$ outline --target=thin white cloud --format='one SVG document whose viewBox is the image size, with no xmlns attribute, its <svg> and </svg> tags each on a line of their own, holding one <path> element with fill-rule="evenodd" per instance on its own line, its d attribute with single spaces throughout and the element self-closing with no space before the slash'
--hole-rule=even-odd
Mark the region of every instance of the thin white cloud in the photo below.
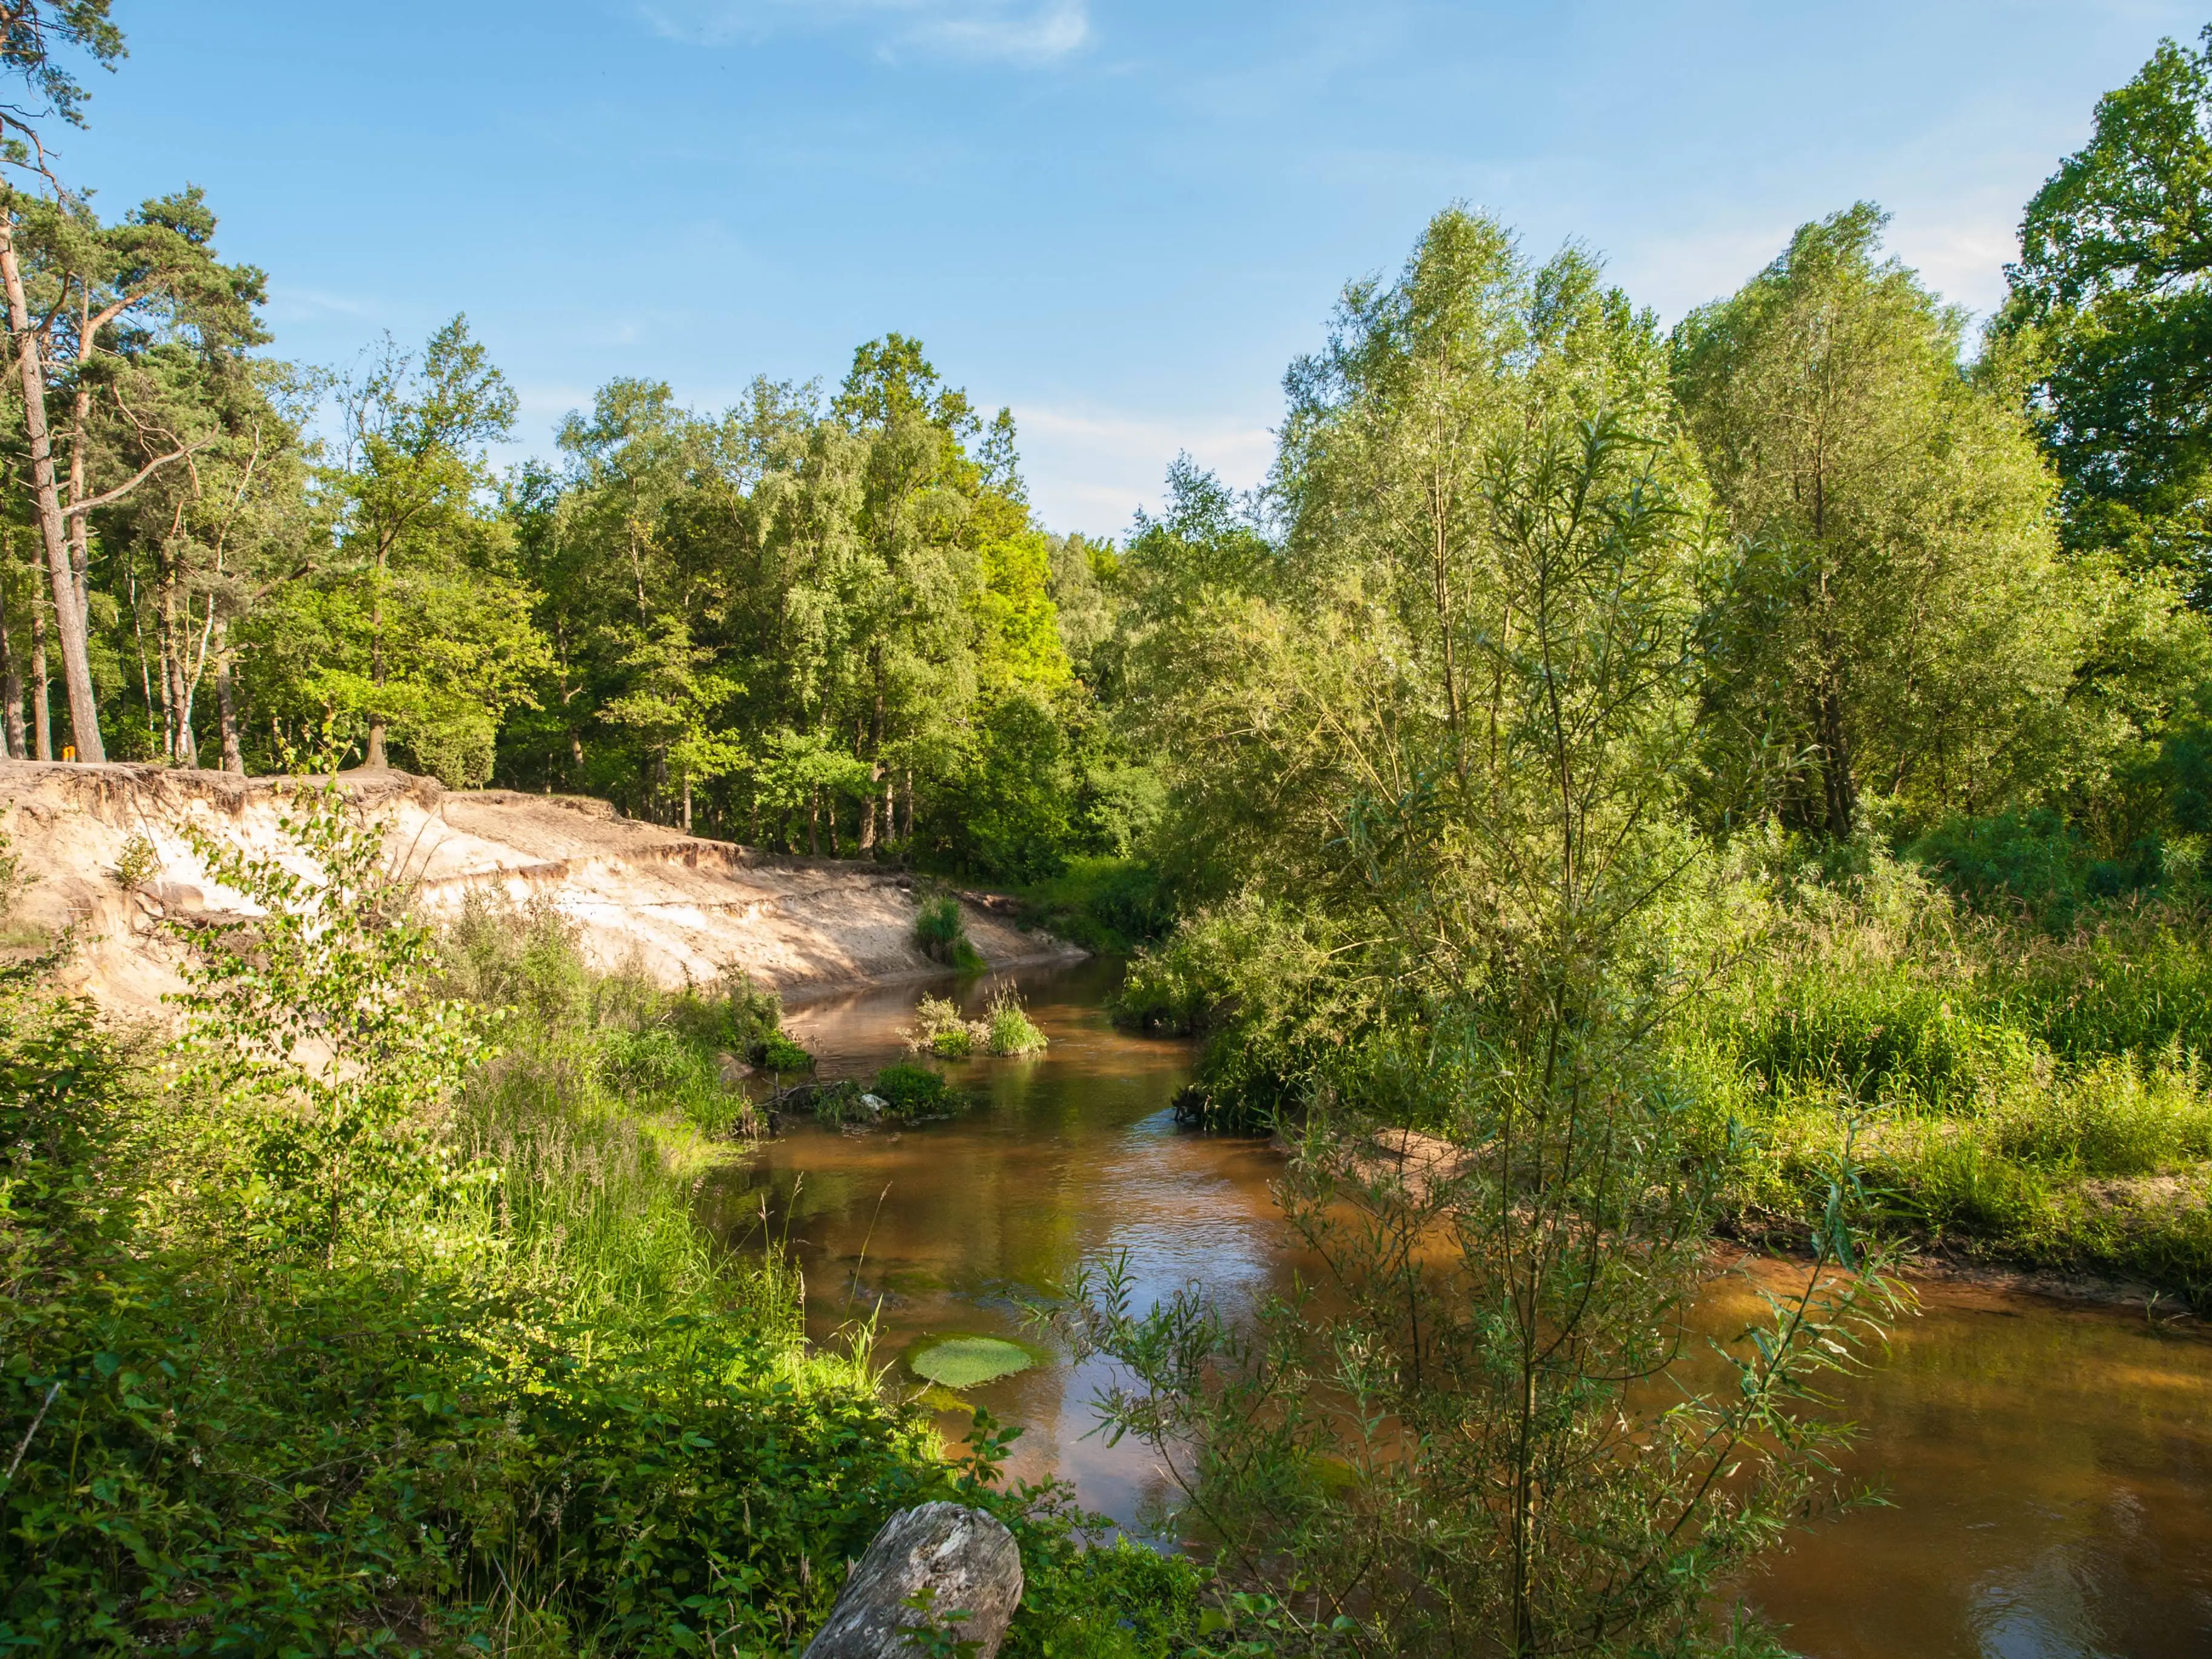
<svg viewBox="0 0 2212 1659">
<path fill-rule="evenodd" d="M 1275 435 L 1257 420 L 1164 417 L 1119 411 L 1071 409 L 1015 402 L 1013 407 L 1030 497 L 1042 523 L 1054 530 L 1117 536 L 1129 524 L 1137 507 L 1155 510 L 1162 504 L 1165 471 L 1179 453 L 1188 452 L 1200 465 L 1215 471 L 1233 488 L 1248 490 L 1261 482 L 1274 455 Z"/>
<path fill-rule="evenodd" d="M 269 309 L 272 316 L 284 320 L 318 320 L 335 318 L 375 320 L 386 315 L 386 307 L 375 300 L 273 282 L 270 288 Z"/>
<path fill-rule="evenodd" d="M 672 39 L 709 46 L 763 40 L 783 33 L 844 32 L 863 35 L 880 52 L 893 55 L 909 50 L 1038 66 L 1061 59 L 1084 46 L 1092 38 L 1085 0 L 638 0 L 637 12 L 655 31 Z"/>
</svg>

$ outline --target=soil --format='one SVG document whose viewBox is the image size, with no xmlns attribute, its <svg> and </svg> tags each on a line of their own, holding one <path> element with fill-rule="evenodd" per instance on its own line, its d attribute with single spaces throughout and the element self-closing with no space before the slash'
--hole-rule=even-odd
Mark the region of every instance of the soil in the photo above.
<svg viewBox="0 0 2212 1659">
<path fill-rule="evenodd" d="M 635 967 L 671 987 L 740 972 L 781 993 L 817 991 L 942 973 L 914 944 L 915 878 L 894 866 L 866 861 L 779 856 L 626 818 L 602 800 L 495 790 L 462 793 L 405 773 L 353 771 L 339 780 L 362 815 L 385 824 L 386 852 L 431 917 L 456 915 L 475 892 L 514 905 L 547 902 L 576 923 L 587 961 L 602 969 Z M 65 982 L 125 1017 L 159 1016 L 164 994 L 179 988 L 174 949 L 161 919 L 243 914 L 243 902 L 210 881 L 184 832 L 189 823 L 265 853 L 285 850 L 277 823 L 290 781 L 129 764 L 88 765 L 0 761 L 0 831 L 9 837 L 23 877 L 6 924 L 19 939 L 69 930 L 76 942 L 60 972 Z M 969 938 L 994 968 L 1079 957 L 1083 951 L 1042 931 L 1025 931 L 993 896 L 960 893 Z M 150 872 L 127 888 L 116 873 L 136 837 L 151 851 Z"/>
</svg>

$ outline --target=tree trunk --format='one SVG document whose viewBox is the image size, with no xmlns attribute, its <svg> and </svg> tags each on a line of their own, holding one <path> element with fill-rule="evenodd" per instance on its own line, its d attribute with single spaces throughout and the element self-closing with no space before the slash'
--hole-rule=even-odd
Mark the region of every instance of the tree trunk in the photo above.
<svg viewBox="0 0 2212 1659">
<path fill-rule="evenodd" d="M 223 771 L 239 775 L 244 775 L 239 723 L 233 686 L 231 659 L 228 646 L 228 619 L 220 619 L 216 624 L 216 687 L 222 741 L 222 765 Z"/>
<path fill-rule="evenodd" d="M 810 856 L 820 856 L 821 790 L 818 784 L 812 787 L 810 797 L 809 826 Z"/>
<path fill-rule="evenodd" d="M 1832 684 L 1823 690 L 1818 712 L 1819 732 L 1822 753 L 1821 772 L 1830 834 L 1836 841 L 1847 840 L 1851 834 L 1856 813 L 1856 793 L 1848 735 L 1844 730 L 1840 698 Z"/>
<path fill-rule="evenodd" d="M 31 605 L 33 632 L 32 682 L 33 690 L 33 718 L 36 757 L 44 763 L 53 760 L 45 614 L 34 586 Z"/>
<path fill-rule="evenodd" d="M 46 409 L 46 390 L 39 342 L 33 335 L 13 236 L 12 213 L 0 206 L 0 285 L 4 285 L 9 325 L 15 340 L 35 503 L 46 553 L 77 760 L 94 763 L 105 760 L 89 664 L 85 599 L 79 590 L 57 484 Z"/>
<path fill-rule="evenodd" d="M 10 556 L 0 564 L 0 700 L 4 702 L 3 719 L 0 719 L 0 741 L 9 759 L 27 759 L 25 726 L 22 709 L 23 684 L 15 655 L 6 605 L 9 587 L 13 579 L 13 560 Z"/>
<path fill-rule="evenodd" d="M 866 734 L 866 748 L 869 759 L 871 787 L 863 798 L 858 851 L 865 856 L 878 846 L 877 802 L 873 786 L 884 775 L 880 755 L 884 710 L 883 695 L 879 678 L 872 717 Z M 887 814 L 884 827 L 884 839 L 890 839 L 890 828 Z"/>
<path fill-rule="evenodd" d="M 683 828 L 687 836 L 693 830 L 693 804 L 692 784 L 687 770 L 683 778 L 682 796 Z"/>
</svg>

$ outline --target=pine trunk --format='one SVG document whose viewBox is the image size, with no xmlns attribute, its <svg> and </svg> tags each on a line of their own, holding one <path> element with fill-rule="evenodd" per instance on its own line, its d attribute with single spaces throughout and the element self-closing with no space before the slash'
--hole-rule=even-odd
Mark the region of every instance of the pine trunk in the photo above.
<svg viewBox="0 0 2212 1659">
<path fill-rule="evenodd" d="M 243 776 L 244 771 L 239 724 L 232 678 L 231 659 L 228 647 L 228 619 L 216 623 L 216 689 L 222 741 L 222 768 L 226 772 Z"/>
<path fill-rule="evenodd" d="M 34 500 L 48 569 L 76 759 L 93 763 L 105 760 L 98 720 L 95 695 L 89 668 L 86 605 L 78 583 L 58 487 L 46 410 L 46 390 L 40 345 L 31 325 L 19 261 L 14 244 L 12 215 L 0 208 L 0 286 L 4 286 L 10 330 L 15 340 Z"/>
<path fill-rule="evenodd" d="M 32 682 L 33 695 L 33 717 L 36 757 L 40 761 L 53 760 L 45 611 L 34 590 L 31 605 L 33 631 Z"/>
<path fill-rule="evenodd" d="M 0 701 L 4 701 L 4 711 L 0 711 L 0 739 L 9 759 L 27 759 L 25 724 L 22 712 L 23 683 L 15 659 L 6 605 L 8 586 L 13 576 L 12 559 L 0 568 Z"/>
</svg>

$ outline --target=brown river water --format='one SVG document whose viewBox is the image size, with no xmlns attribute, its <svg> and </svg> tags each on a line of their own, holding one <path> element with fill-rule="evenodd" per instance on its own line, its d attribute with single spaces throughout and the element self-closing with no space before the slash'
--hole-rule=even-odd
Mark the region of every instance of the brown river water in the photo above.
<svg viewBox="0 0 2212 1659">
<path fill-rule="evenodd" d="M 1844 1412 L 1863 1429 L 1849 1473 L 1879 1485 L 1887 1500 L 1802 1533 L 1749 1590 L 1808 1659 L 2198 1659 L 2212 1655 L 2212 1340 L 2195 1330 L 2155 1328 L 2142 1314 L 1931 1282 L 1875 1368 L 1843 1389 Z M 759 1242 L 762 1207 L 805 1268 L 810 1329 L 820 1340 L 873 1315 L 876 1359 L 893 1364 L 919 1337 L 956 1332 L 1035 1339 L 1020 1310 L 1085 1261 L 1125 1252 L 1143 1295 L 1197 1280 L 1232 1299 L 1280 1281 L 1290 1256 L 1268 1191 L 1278 1160 L 1262 1142 L 1178 1131 L 1168 1109 L 1191 1063 L 1188 1046 L 1115 1031 L 1103 1009 L 1118 969 L 1095 961 L 1013 975 L 1051 1046 L 1041 1057 L 963 1061 L 948 1073 L 985 1103 L 959 1120 L 906 1130 L 847 1133 L 799 1121 L 717 1181 L 709 1209 L 731 1240 Z M 1130 1442 L 1112 1449 L 1090 1433 L 1103 1365 L 1047 1364 L 975 1390 L 970 1397 L 1024 1431 L 1010 1471 L 1073 1481 L 1083 1503 L 1142 1533 L 1161 1491 L 1150 1455 Z M 945 995 L 944 985 L 881 988 L 794 1006 L 788 1026 L 818 1054 L 822 1076 L 865 1075 L 903 1054 L 896 1032 L 925 989 Z M 989 982 L 969 988 L 970 1013 L 979 1011 Z"/>
</svg>

